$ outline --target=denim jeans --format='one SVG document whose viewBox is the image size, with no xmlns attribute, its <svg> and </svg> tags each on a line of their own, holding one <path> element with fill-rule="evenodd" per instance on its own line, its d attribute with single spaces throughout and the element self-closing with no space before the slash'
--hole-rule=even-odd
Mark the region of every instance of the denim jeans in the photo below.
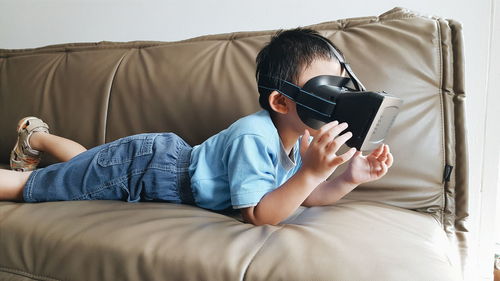
<svg viewBox="0 0 500 281">
<path fill-rule="evenodd" d="M 23 194 L 25 202 L 67 201 L 72 200 L 121 200 L 130 202 L 145 201 L 156 201 L 193 204 L 188 171 L 192 147 L 174 133 L 151 133 L 130 136 L 90 149 L 76 156 L 69 161 L 55 164 L 33 171 L 25 186 Z"/>
</svg>

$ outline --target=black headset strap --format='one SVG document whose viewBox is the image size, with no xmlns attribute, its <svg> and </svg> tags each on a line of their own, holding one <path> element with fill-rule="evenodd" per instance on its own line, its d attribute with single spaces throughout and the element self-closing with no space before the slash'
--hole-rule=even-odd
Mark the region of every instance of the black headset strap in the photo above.
<svg viewBox="0 0 500 281">
<path fill-rule="evenodd" d="M 301 88 L 289 82 L 280 79 L 276 79 L 279 81 L 280 85 L 277 89 L 272 86 L 273 85 L 273 81 L 272 80 L 277 78 L 273 78 L 266 75 L 264 75 L 259 77 L 259 87 L 262 88 L 270 90 L 275 90 L 283 94 L 289 98 L 295 101 L 297 101 L 297 99 L 300 94 L 300 92 Z"/>
<path fill-rule="evenodd" d="M 290 82 L 284 80 L 278 79 L 281 85 L 277 88 L 271 86 L 275 83 L 272 81 L 277 79 L 264 75 L 259 77 L 259 83 L 258 87 L 264 89 L 273 91 L 277 91 L 282 94 L 289 98 L 299 105 L 300 105 L 325 117 L 331 117 L 331 112 L 333 112 L 336 105 L 336 102 L 328 100 L 304 90 L 300 87 Z M 312 101 L 321 102 L 322 106 L 321 108 L 315 108 L 311 104 Z M 343 83 L 347 83 L 347 80 L 350 80 L 349 78 L 345 78 L 346 80 L 340 78 L 339 81 L 343 81 Z"/>
<path fill-rule="evenodd" d="M 355 86 L 356 90 L 361 91 L 365 91 L 366 89 L 359 79 L 357 77 L 354 72 L 351 68 L 349 64 L 350 63 L 345 62 L 344 58 L 340 53 L 330 42 L 319 35 L 313 35 L 315 36 L 326 43 L 343 68 L 344 68 L 349 76 L 352 80 L 353 85 Z"/>
</svg>

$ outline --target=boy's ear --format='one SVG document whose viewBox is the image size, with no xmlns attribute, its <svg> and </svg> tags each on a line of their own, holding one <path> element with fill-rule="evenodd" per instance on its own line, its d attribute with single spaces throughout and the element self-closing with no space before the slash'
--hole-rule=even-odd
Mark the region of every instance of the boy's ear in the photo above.
<svg viewBox="0 0 500 281">
<path fill-rule="evenodd" d="M 283 95 L 277 91 L 273 91 L 269 96 L 269 104 L 271 108 L 272 109 L 276 112 L 283 114 L 284 114 L 288 113 L 289 109 L 288 104 L 286 100 L 287 98 Z"/>
</svg>

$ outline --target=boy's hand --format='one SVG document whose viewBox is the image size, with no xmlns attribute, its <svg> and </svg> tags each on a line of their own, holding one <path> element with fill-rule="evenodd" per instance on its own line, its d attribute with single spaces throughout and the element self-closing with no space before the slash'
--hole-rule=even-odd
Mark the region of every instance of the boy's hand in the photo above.
<svg viewBox="0 0 500 281">
<path fill-rule="evenodd" d="M 346 181 L 357 185 L 379 179 L 386 174 L 388 170 L 393 164 L 393 158 L 388 145 L 383 144 L 366 156 L 363 156 L 361 152 L 358 150 L 349 163 L 345 172 L 341 175 Z"/>
<path fill-rule="evenodd" d="M 338 150 L 346 141 L 352 137 L 352 133 L 350 131 L 339 136 L 340 133 L 348 127 L 347 123 L 343 123 L 339 124 L 336 120 L 321 127 L 311 143 L 309 143 L 310 132 L 306 130 L 302 138 L 300 146 L 300 151 L 303 163 L 301 170 L 322 181 L 326 180 L 335 170 L 340 165 L 352 158 L 356 151 L 354 147 L 344 154 L 337 156 L 336 153 Z"/>
</svg>

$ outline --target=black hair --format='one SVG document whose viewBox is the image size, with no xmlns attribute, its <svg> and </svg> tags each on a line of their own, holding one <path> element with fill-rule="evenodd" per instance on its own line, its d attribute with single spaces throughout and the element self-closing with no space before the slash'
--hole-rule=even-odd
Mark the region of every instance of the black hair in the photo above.
<svg viewBox="0 0 500 281">
<path fill-rule="evenodd" d="M 330 43 L 332 47 L 338 50 L 328 39 L 322 36 L 315 30 L 304 28 L 297 28 L 288 30 L 280 30 L 272 37 L 270 42 L 258 53 L 256 60 L 256 76 L 257 84 L 260 85 L 260 77 L 267 76 L 273 83 L 273 88 L 280 88 L 281 80 L 288 81 L 292 83 L 297 84 L 301 71 L 312 63 L 315 59 L 331 59 L 336 58 L 328 44 Z M 269 103 L 269 96 L 273 90 L 259 88 L 259 102 L 262 108 L 272 113 Z"/>
</svg>

